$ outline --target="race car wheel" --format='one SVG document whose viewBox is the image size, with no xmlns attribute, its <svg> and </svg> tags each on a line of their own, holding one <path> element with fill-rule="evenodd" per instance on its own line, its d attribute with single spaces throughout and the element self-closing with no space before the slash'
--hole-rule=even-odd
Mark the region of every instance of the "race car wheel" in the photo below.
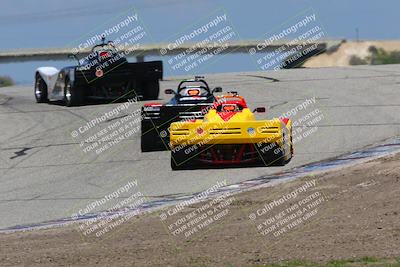
<svg viewBox="0 0 400 267">
<path fill-rule="evenodd" d="M 65 105 L 69 107 L 72 106 L 77 106 L 82 104 L 83 100 L 83 98 L 81 90 L 78 89 L 80 88 L 73 87 L 72 84 L 68 78 L 65 83 L 64 92 L 64 99 Z"/>
<path fill-rule="evenodd" d="M 290 140 L 290 155 L 288 159 L 286 160 L 286 164 L 290 162 L 293 157 L 294 152 L 293 145 L 292 135 L 291 133 Z"/>
<path fill-rule="evenodd" d="M 151 132 L 141 136 L 141 151 L 144 152 L 157 151 L 161 151 L 168 150 L 168 148 L 166 144 L 158 144 L 160 143 L 158 139 L 160 138 L 157 134 L 155 130 L 152 130 Z"/>
<path fill-rule="evenodd" d="M 144 137 L 142 133 L 141 140 L 141 151 L 144 152 L 148 152 L 153 151 L 151 144 L 148 139 L 149 138 Z"/>
<path fill-rule="evenodd" d="M 37 104 L 38 103 L 43 103 L 48 102 L 48 91 L 47 86 L 45 82 L 42 78 L 39 73 L 36 76 L 35 81 L 34 92 Z"/>
<path fill-rule="evenodd" d="M 193 160 L 180 161 L 173 158 L 173 156 L 171 156 L 171 169 L 174 170 L 186 170 L 199 168 L 197 164 L 194 164 Z"/>
<path fill-rule="evenodd" d="M 201 151 L 202 147 L 196 146 L 189 146 L 179 147 L 179 146 L 174 149 L 171 150 L 171 169 L 174 170 L 192 170 L 196 169 L 201 168 L 201 165 L 199 161 L 198 162 L 199 156 L 199 152 Z"/>
<path fill-rule="evenodd" d="M 144 82 L 143 95 L 146 100 L 157 100 L 159 96 L 159 81 L 157 80 L 152 80 L 145 83 Z"/>
<path fill-rule="evenodd" d="M 286 146 L 288 145 L 285 140 L 285 134 L 283 134 L 282 138 L 283 140 L 282 147 L 279 147 L 279 149 L 278 153 L 275 153 L 276 155 L 275 161 L 274 161 L 273 165 L 278 166 L 284 166 L 290 159 L 291 158 L 286 159 L 286 155 L 287 151 Z M 290 150 L 289 153 L 291 153 Z"/>
<path fill-rule="evenodd" d="M 286 163 L 287 162 L 285 158 L 285 153 L 284 148 L 281 148 L 279 153 L 276 153 L 276 156 L 273 162 L 273 165 L 276 166 L 284 166 Z"/>
<path fill-rule="evenodd" d="M 285 165 L 285 151 L 283 146 L 283 148 L 276 143 L 264 143 L 264 144 L 258 147 L 257 149 L 260 156 L 260 160 L 262 164 L 263 165 L 267 167 L 272 166 L 281 166 Z"/>
<path fill-rule="evenodd" d="M 184 152 L 185 148 L 176 148 L 171 150 L 171 169 L 174 170 L 184 170 L 188 168 L 189 164 L 192 160 L 190 160 L 190 155 L 186 155 Z"/>
<path fill-rule="evenodd" d="M 168 150 L 168 141 L 161 138 L 160 139 L 160 134 L 153 122 L 146 120 L 142 120 L 141 127 L 141 151 L 143 152 L 158 151 L 163 151 Z"/>
<path fill-rule="evenodd" d="M 185 169 L 184 166 L 184 164 L 177 164 L 177 162 L 173 159 L 175 158 L 171 157 L 171 169 L 174 170 L 181 170 Z"/>
</svg>

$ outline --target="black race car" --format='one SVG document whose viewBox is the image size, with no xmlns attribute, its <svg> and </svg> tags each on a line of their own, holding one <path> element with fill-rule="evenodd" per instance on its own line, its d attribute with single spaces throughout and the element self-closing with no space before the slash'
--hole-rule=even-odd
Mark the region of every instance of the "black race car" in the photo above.
<svg viewBox="0 0 400 267">
<path fill-rule="evenodd" d="M 169 150 L 169 127 L 172 122 L 181 121 L 186 121 L 198 119 L 202 119 L 207 111 L 207 107 L 211 107 L 215 100 L 214 93 L 223 91 L 221 87 L 217 87 L 211 90 L 204 78 L 198 76 L 194 79 L 184 80 L 179 83 L 177 91 L 170 89 L 166 89 L 165 93 L 174 95 L 170 101 L 164 104 L 158 103 L 147 103 L 142 107 L 141 138 L 141 152 Z"/>
<path fill-rule="evenodd" d="M 107 42 L 103 39 L 102 43 L 93 47 L 89 55 L 79 60 L 76 55 L 70 55 L 78 60 L 78 66 L 74 66 L 66 67 L 60 70 L 53 67 L 41 67 L 36 70 L 34 92 L 37 103 L 47 102 L 50 100 L 63 100 L 67 106 L 71 106 L 84 104 L 87 98 L 114 99 L 128 98 L 157 99 L 159 94 L 159 80 L 163 78 L 163 70 L 162 61 L 157 61 L 134 63 L 128 63 L 124 53 L 117 50 L 112 42 Z"/>
</svg>

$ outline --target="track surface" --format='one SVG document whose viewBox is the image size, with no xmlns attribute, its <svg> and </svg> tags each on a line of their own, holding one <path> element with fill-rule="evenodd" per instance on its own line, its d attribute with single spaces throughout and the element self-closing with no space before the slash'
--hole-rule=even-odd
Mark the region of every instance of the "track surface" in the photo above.
<svg viewBox="0 0 400 267">
<path fill-rule="evenodd" d="M 18 86 L 0 89 L 0 229 L 17 225 L 34 223 L 67 217 L 88 204 L 113 192 L 130 181 L 137 180 L 140 191 L 149 199 L 168 196 L 174 197 L 204 190 L 225 179 L 230 184 L 285 170 L 308 163 L 340 155 L 400 134 L 400 65 L 382 66 L 363 66 L 347 68 L 303 69 L 271 72 L 234 73 L 206 75 L 211 87 L 222 86 L 224 91 L 235 90 L 244 95 L 250 107 L 267 106 L 267 115 L 259 115 L 260 118 L 278 116 L 288 111 L 309 98 L 316 97 L 316 103 L 292 117 L 294 121 L 317 108 L 324 117 L 316 125 L 316 131 L 296 143 L 294 159 L 286 167 L 246 168 L 202 170 L 171 172 L 169 152 L 140 153 L 140 132 L 97 156 L 94 152 L 84 153 L 78 144 L 84 139 L 71 137 L 71 132 L 91 120 L 120 105 L 122 103 L 89 105 L 82 107 L 67 108 L 56 103 L 48 104 L 35 104 L 32 86 Z M 178 81 L 171 79 L 161 83 L 162 90 L 176 87 Z M 144 102 L 130 105 L 129 112 L 137 110 Z M 111 121 L 97 126 L 97 132 L 115 121 Z M 161 93 L 161 97 L 164 101 L 169 98 Z"/>
</svg>

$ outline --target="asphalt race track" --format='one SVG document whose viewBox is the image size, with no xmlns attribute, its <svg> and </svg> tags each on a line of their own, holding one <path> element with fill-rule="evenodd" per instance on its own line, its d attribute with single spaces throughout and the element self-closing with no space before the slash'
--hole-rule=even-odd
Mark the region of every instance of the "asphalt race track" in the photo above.
<svg viewBox="0 0 400 267">
<path fill-rule="evenodd" d="M 300 110 L 291 118 L 295 121 L 312 112 L 309 119 L 301 122 L 295 129 L 301 127 L 295 146 L 295 157 L 286 167 L 241 168 L 183 171 L 170 171 L 170 152 L 140 153 L 140 131 L 121 141 L 102 153 L 96 154 L 94 150 L 84 153 L 81 142 L 90 136 L 114 123 L 120 118 L 140 108 L 143 102 L 132 104 L 115 119 L 99 123 L 88 132 L 73 138 L 70 133 L 97 117 L 118 107 L 124 103 L 96 104 L 79 107 L 66 108 L 58 103 L 35 104 L 32 85 L 0 88 L 0 229 L 12 226 L 34 223 L 67 217 L 86 205 L 111 193 L 130 181 L 137 180 L 140 190 L 149 200 L 168 196 L 172 197 L 202 191 L 224 180 L 229 184 L 277 172 L 346 153 L 400 134 L 400 65 L 362 66 L 346 68 L 302 69 L 264 72 L 215 74 L 205 76 L 211 87 L 222 86 L 225 91 L 234 90 L 245 96 L 250 107 L 267 106 L 267 113 L 258 115 L 259 118 L 270 118 L 286 113 L 308 99 L 315 99 L 315 103 L 309 104 L 306 109 Z M 178 80 L 170 78 L 161 83 L 161 89 L 176 88 Z M 162 93 L 161 97 L 163 102 L 169 98 Z"/>
</svg>

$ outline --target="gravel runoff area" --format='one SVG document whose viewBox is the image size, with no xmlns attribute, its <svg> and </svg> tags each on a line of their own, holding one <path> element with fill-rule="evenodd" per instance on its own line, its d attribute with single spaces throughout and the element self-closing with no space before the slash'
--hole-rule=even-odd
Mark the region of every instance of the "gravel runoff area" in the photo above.
<svg viewBox="0 0 400 267">
<path fill-rule="evenodd" d="M 95 233 L 84 232 L 88 226 L 80 223 L 61 228 L 6 234 L 0 234 L 0 266 L 69 266 L 73 265 L 82 266 L 261 266 L 268 263 L 280 263 L 291 260 L 310 261 L 314 264 L 324 264 L 334 260 L 347 259 L 355 267 L 354 259 L 365 259 L 372 262 L 373 266 L 388 266 L 389 262 L 399 264 L 400 248 L 400 219 L 399 215 L 400 199 L 400 153 L 367 162 L 359 165 L 296 180 L 235 195 L 226 194 L 215 199 L 186 206 L 182 205 L 128 219 L 119 225 L 115 223 L 110 231 L 97 237 Z"/>
</svg>

